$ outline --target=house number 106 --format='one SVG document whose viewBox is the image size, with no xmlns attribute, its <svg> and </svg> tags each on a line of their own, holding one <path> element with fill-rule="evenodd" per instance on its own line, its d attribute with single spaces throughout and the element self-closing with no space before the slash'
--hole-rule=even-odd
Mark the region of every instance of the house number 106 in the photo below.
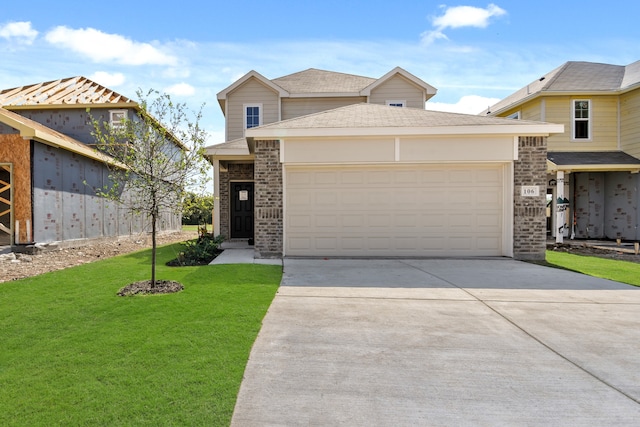
<svg viewBox="0 0 640 427">
<path fill-rule="evenodd" d="M 539 196 L 539 186 L 522 186 L 521 189 L 521 196 L 526 197 L 534 197 Z"/>
</svg>

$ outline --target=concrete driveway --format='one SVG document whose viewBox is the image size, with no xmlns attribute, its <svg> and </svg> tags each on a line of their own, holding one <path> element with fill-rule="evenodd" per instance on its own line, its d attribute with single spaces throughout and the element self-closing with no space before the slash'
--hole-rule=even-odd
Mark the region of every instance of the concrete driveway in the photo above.
<svg viewBox="0 0 640 427">
<path fill-rule="evenodd" d="M 282 285 L 266 316 L 249 361 L 232 420 L 232 426 L 636 426 L 640 425 L 640 288 L 507 259 L 351 260 L 285 259 Z"/>
</svg>

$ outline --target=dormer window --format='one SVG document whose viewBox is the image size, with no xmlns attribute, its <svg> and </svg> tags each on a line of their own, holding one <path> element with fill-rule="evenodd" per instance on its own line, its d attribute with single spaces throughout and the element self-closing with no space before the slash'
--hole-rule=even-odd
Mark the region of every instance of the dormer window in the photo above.
<svg viewBox="0 0 640 427">
<path fill-rule="evenodd" d="M 402 107 L 406 107 L 406 100 L 387 100 L 386 103 L 387 106 Z"/>
<path fill-rule="evenodd" d="M 116 129 L 120 129 L 124 127 L 124 124 L 127 119 L 127 110 L 109 110 L 110 118 L 109 122 L 111 127 Z"/>
<path fill-rule="evenodd" d="M 590 139 L 590 100 L 573 100 L 573 139 Z"/>
<path fill-rule="evenodd" d="M 244 104 L 244 117 L 245 129 L 256 127 L 262 125 L 262 104 Z"/>
</svg>

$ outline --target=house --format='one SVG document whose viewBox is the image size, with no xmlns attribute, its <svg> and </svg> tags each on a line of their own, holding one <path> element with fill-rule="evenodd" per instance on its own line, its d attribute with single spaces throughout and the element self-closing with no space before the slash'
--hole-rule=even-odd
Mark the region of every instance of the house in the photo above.
<svg viewBox="0 0 640 427">
<path fill-rule="evenodd" d="M 640 92 L 640 61 L 625 66 L 597 63 L 567 62 L 502 100 L 485 112 L 488 116 L 506 117 L 524 120 L 536 120 L 564 124 L 565 132 L 548 137 L 547 171 L 548 233 L 561 243 L 564 238 L 640 240 L 640 212 L 638 205 L 640 198 Z"/>
<path fill-rule="evenodd" d="M 109 183 L 109 173 L 106 163 L 113 159 L 95 150 L 92 124 L 87 108 L 95 119 L 116 124 L 126 118 L 133 118 L 141 109 L 136 102 L 84 77 L 74 77 L 0 91 L 0 193 L 0 245 L 19 245 L 107 238 L 136 234 L 147 230 L 147 220 L 97 196 L 95 191 Z M 161 230 L 180 230 L 180 216 L 165 212 L 159 225 Z"/>
<path fill-rule="evenodd" d="M 219 93 L 218 100 L 226 119 L 226 142 L 205 149 L 214 166 L 214 231 L 229 238 L 254 241 L 255 257 L 307 256 L 372 257 L 427 256 L 505 256 L 523 259 L 544 259 L 545 241 L 546 136 L 563 130 L 562 126 L 539 122 L 428 111 L 424 105 L 436 92 L 435 88 L 401 68 L 395 68 L 378 79 L 313 69 L 270 80 L 253 70 Z"/>
</svg>

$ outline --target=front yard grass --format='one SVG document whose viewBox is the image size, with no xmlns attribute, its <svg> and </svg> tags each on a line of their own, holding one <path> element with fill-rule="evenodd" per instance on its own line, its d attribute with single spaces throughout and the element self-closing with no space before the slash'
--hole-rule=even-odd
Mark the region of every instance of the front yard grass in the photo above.
<svg viewBox="0 0 640 427">
<path fill-rule="evenodd" d="M 554 266 L 570 270 L 597 277 L 625 283 L 636 286 L 640 286 L 640 264 L 638 263 L 595 257 L 579 255 L 553 251 L 546 251 L 546 258 L 547 263 Z"/>
<path fill-rule="evenodd" d="M 182 292 L 165 295 L 118 297 L 115 292 L 129 283 L 150 278 L 149 251 L 138 252 L 26 279 L 0 284 L 0 425 L 5 426 L 131 426 L 150 425 L 228 426 L 230 421 L 249 352 L 281 280 L 281 268 L 277 266 L 251 265 L 232 265 L 168 268 L 163 264 L 174 258 L 181 248 L 179 244 L 158 248 L 158 279 L 177 280 L 186 286 Z"/>
</svg>

